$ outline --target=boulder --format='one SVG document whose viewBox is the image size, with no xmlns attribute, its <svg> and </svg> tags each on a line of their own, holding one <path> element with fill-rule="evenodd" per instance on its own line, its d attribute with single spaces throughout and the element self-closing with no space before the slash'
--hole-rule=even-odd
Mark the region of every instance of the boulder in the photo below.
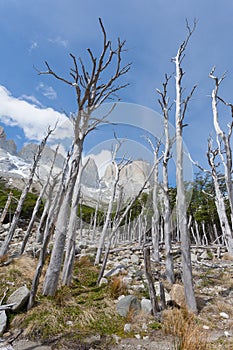
<svg viewBox="0 0 233 350">
<path fill-rule="evenodd" d="M 29 298 L 30 293 L 29 289 L 25 286 L 18 288 L 15 292 L 11 294 L 7 300 L 7 304 L 14 304 L 13 308 L 12 306 L 12 311 L 17 312 L 23 309 L 27 302 Z"/>
<path fill-rule="evenodd" d="M 0 311 L 0 337 L 3 334 L 6 328 L 7 323 L 7 319 L 6 312 L 4 311 Z"/>
<path fill-rule="evenodd" d="M 183 286 L 178 284 L 174 284 L 171 289 L 170 294 L 171 300 L 177 305 L 181 307 L 185 307 L 186 303 L 185 296 L 184 288 Z"/>
<path fill-rule="evenodd" d="M 132 295 L 129 295 L 124 297 L 119 300 L 116 306 L 116 309 L 119 315 L 125 317 L 126 317 L 129 311 L 133 311 L 134 314 L 138 314 L 140 312 L 141 308 L 141 304 L 136 297 Z"/>
<path fill-rule="evenodd" d="M 145 299 L 145 298 L 141 300 L 141 307 L 142 311 L 146 314 L 151 314 L 152 312 L 152 304 L 150 300 L 151 299 Z"/>
</svg>

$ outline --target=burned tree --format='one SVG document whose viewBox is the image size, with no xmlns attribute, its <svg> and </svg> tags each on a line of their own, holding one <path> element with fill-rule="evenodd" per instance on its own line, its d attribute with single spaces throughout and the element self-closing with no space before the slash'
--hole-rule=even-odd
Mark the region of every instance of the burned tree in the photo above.
<svg viewBox="0 0 233 350">
<path fill-rule="evenodd" d="M 43 74 L 50 75 L 75 89 L 77 104 L 77 112 L 71 116 L 74 128 L 74 149 L 71 161 L 69 174 L 64 197 L 59 213 L 56 224 L 54 245 L 49 266 L 46 275 L 43 293 L 46 295 L 54 295 L 57 289 L 58 283 L 63 257 L 68 225 L 72 226 L 69 220 L 76 220 L 76 216 L 71 216 L 69 211 L 76 182 L 80 168 L 84 141 L 86 136 L 98 125 L 105 120 L 105 117 L 94 118 L 92 114 L 102 104 L 110 98 L 114 98 L 115 94 L 120 90 L 129 84 L 114 84 L 124 75 L 130 70 L 130 64 L 122 65 L 122 55 L 125 49 L 125 42 L 118 39 L 116 49 L 113 49 L 111 41 L 107 39 L 107 35 L 101 19 L 99 19 L 99 22 L 103 36 L 103 47 L 98 59 L 90 48 L 87 49 L 91 64 L 91 69 L 88 70 L 81 58 L 77 59 L 73 54 L 69 54 L 73 62 L 73 66 L 70 70 L 70 80 L 58 75 L 50 66 L 47 62 L 45 63 L 47 67 L 47 71 L 38 73 Z M 109 68 L 112 69 L 110 75 L 106 78 Z"/>
<path fill-rule="evenodd" d="M 42 153 L 49 137 L 52 133 L 55 130 L 49 129 L 46 136 L 44 138 L 38 147 L 37 152 L 34 157 L 34 159 L 26 185 L 21 195 L 16 208 L 8 234 L 0 249 L 0 256 L 2 256 L 7 253 L 10 243 L 14 235 L 16 227 L 17 227 L 19 220 L 20 215 L 26 198 L 31 186 L 33 182 L 34 176 Z"/>
<path fill-rule="evenodd" d="M 180 46 L 174 59 L 173 60 L 175 64 L 175 70 L 176 96 L 175 105 L 176 109 L 175 113 L 176 121 L 176 175 L 177 197 L 177 215 L 178 229 L 181 239 L 182 262 L 183 276 L 183 280 L 185 292 L 186 303 L 189 310 L 196 312 L 197 308 L 193 285 L 192 270 L 190 247 L 190 239 L 188 229 L 187 208 L 186 203 L 184 183 L 183 154 L 184 156 L 183 145 L 183 137 L 184 117 L 185 117 L 188 104 L 195 90 L 196 86 L 193 87 L 189 95 L 185 99 L 183 96 L 182 80 L 184 75 L 184 72 L 181 65 L 187 45 L 196 27 L 196 23 L 195 21 L 192 30 L 187 23 L 188 34 L 186 38 Z"/>
</svg>

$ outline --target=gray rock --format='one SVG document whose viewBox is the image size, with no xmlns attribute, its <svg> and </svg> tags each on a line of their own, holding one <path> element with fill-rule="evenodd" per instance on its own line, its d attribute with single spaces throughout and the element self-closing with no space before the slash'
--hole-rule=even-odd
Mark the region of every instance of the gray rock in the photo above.
<svg viewBox="0 0 233 350">
<path fill-rule="evenodd" d="M 130 323 L 126 323 L 124 326 L 124 332 L 126 333 L 131 331 L 132 325 Z"/>
<path fill-rule="evenodd" d="M 135 254 L 134 254 L 132 255 L 131 256 L 131 262 L 134 264 L 139 264 L 139 256 Z"/>
<path fill-rule="evenodd" d="M 25 286 L 18 288 L 15 292 L 11 294 L 7 300 L 7 304 L 16 304 L 12 307 L 12 311 L 17 312 L 21 310 L 26 304 L 29 298 L 30 293 L 29 289 Z"/>
<path fill-rule="evenodd" d="M 116 306 L 116 309 L 119 315 L 125 317 L 126 317 L 129 311 L 133 310 L 135 314 L 138 314 L 140 312 L 141 308 L 141 304 L 136 297 L 132 295 L 129 295 L 124 297 L 119 300 Z"/>
<path fill-rule="evenodd" d="M 126 265 L 119 265 L 109 271 L 105 273 L 104 277 L 116 276 L 117 275 L 122 272 L 126 272 L 124 271 L 128 268 L 127 267 Z"/>
<path fill-rule="evenodd" d="M 7 319 L 6 312 L 4 311 L 0 311 L 0 334 L 1 336 L 4 332 L 6 328 L 7 323 Z"/>
<path fill-rule="evenodd" d="M 152 304 L 150 300 L 148 299 L 142 299 L 141 302 L 141 307 L 142 311 L 146 314 L 151 314 L 152 310 Z"/>
<path fill-rule="evenodd" d="M 209 258 L 207 251 L 205 250 L 200 256 L 201 259 L 205 260 Z"/>
<path fill-rule="evenodd" d="M 185 296 L 184 287 L 181 285 L 177 284 L 173 284 L 172 288 L 171 289 L 170 294 L 171 300 L 177 304 L 177 305 L 181 307 L 185 307 L 186 303 Z"/>
</svg>

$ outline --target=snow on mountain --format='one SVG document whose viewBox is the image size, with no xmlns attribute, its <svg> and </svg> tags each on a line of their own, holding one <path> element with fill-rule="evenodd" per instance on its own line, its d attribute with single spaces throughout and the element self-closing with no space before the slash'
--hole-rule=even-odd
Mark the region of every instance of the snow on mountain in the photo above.
<svg viewBox="0 0 233 350">
<path fill-rule="evenodd" d="M 7 140 L 4 130 L 1 126 L 0 128 L 0 176 L 4 176 L 10 178 L 23 178 L 28 177 L 35 153 L 36 154 L 38 146 L 37 144 L 26 144 L 21 151 L 17 153 L 16 147 L 13 140 Z M 114 167 L 112 163 L 109 163 L 105 168 L 104 174 L 101 178 L 100 175 L 104 172 L 98 168 L 93 155 L 89 160 L 86 167 L 83 172 L 81 181 L 82 183 L 82 193 L 84 198 L 92 203 L 96 201 L 101 197 L 101 201 L 107 203 L 111 196 L 114 178 Z M 145 181 L 149 173 L 151 167 L 150 164 L 144 161 L 133 161 L 125 166 L 121 172 L 119 186 L 123 189 L 124 195 L 126 199 L 136 195 Z M 50 170 L 51 165 L 54 159 L 55 151 L 46 145 L 43 151 L 40 161 L 39 160 L 38 173 L 41 180 L 45 179 Z M 61 172 L 65 159 L 61 154 L 58 154 L 54 165 L 54 173 L 57 174 Z"/>
</svg>

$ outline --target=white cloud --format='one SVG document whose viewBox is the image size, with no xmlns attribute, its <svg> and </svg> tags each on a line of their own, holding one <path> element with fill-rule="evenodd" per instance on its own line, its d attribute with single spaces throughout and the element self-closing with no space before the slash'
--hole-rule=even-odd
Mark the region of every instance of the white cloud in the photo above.
<svg viewBox="0 0 233 350">
<path fill-rule="evenodd" d="M 44 107 L 41 102 L 37 99 L 36 98 L 36 97 L 31 95 L 27 95 L 23 94 L 20 98 L 20 100 L 26 100 L 40 107 Z"/>
<path fill-rule="evenodd" d="M 47 96 L 47 98 L 52 100 L 57 98 L 57 94 L 55 90 L 54 91 L 53 87 L 45 85 L 44 83 L 40 82 L 36 89 L 42 93 L 46 98 Z"/>
<path fill-rule="evenodd" d="M 37 140 L 41 140 L 45 135 L 48 128 L 49 127 L 53 128 L 57 122 L 57 127 L 52 138 L 54 141 L 59 138 L 59 141 L 72 136 L 72 124 L 67 117 L 63 114 L 51 108 L 41 108 L 38 106 L 20 98 L 17 98 L 11 95 L 11 94 L 5 87 L 0 85 L 0 117 L 2 122 L 8 125 L 13 126 L 17 125 L 22 128 L 27 138 Z"/>
<path fill-rule="evenodd" d="M 51 38 L 47 40 L 50 42 L 54 44 L 56 44 L 60 46 L 67 47 L 68 45 L 68 41 L 63 39 L 59 36 L 55 37 L 57 38 L 51 39 Z"/>
<path fill-rule="evenodd" d="M 28 50 L 30 54 L 33 50 L 34 50 L 38 48 L 38 43 L 36 41 L 32 42 L 32 43 Z"/>
</svg>

